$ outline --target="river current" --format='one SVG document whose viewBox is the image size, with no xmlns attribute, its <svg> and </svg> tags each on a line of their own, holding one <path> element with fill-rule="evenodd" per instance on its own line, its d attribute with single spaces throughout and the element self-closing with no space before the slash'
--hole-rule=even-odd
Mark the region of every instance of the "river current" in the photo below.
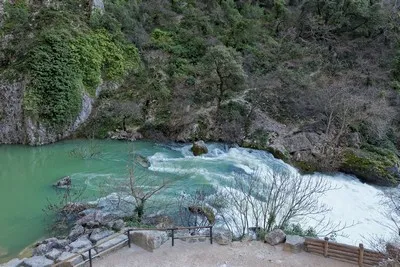
<svg viewBox="0 0 400 267">
<path fill-rule="evenodd" d="M 141 170 L 143 175 L 155 175 L 171 177 L 174 181 L 168 190 L 163 191 L 164 197 L 173 197 L 182 193 L 192 194 L 198 189 L 206 187 L 222 188 L 239 173 L 248 173 L 256 169 L 263 171 L 279 171 L 284 170 L 295 175 L 299 174 L 296 169 L 275 158 L 267 152 L 228 146 L 224 144 L 208 144 L 209 153 L 195 158 L 190 151 L 190 145 L 174 144 L 160 144 L 145 141 L 127 142 L 104 140 L 89 141 L 85 140 L 72 140 L 39 147 L 0 145 L 0 263 L 16 256 L 23 249 L 46 235 L 47 227 L 43 209 L 49 201 L 55 201 L 58 193 L 51 185 L 61 177 L 69 175 L 75 188 L 86 187 L 85 193 L 86 199 L 95 199 L 102 196 L 103 190 L 108 188 L 113 181 L 126 179 L 128 172 L 127 166 L 132 160 L 133 153 L 147 157 L 151 164 L 150 168 Z M 338 222 L 356 225 L 343 231 L 343 236 L 338 236 L 337 241 L 355 245 L 364 242 L 372 235 L 389 236 L 389 230 L 382 225 L 391 223 L 382 213 L 382 192 L 389 189 L 363 184 L 356 177 L 339 173 L 323 174 L 303 175 L 300 179 L 316 179 L 321 176 L 338 189 L 327 192 L 319 201 L 332 209 L 327 216 L 333 223 Z M 93 157 L 84 158 L 74 155 L 70 151 L 83 151 L 86 147 L 101 153 Z"/>
</svg>

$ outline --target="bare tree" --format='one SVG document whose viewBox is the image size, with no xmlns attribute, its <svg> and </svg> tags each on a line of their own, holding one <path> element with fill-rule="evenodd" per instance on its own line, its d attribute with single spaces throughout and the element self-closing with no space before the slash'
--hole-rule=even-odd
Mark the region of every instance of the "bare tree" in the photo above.
<svg viewBox="0 0 400 267">
<path fill-rule="evenodd" d="M 138 222 L 141 222 L 145 210 L 146 204 L 152 197 L 158 194 L 170 184 L 170 181 L 163 178 L 161 180 L 153 181 L 153 184 L 149 183 L 148 179 L 138 179 L 134 172 L 134 168 L 130 168 L 129 173 L 129 182 L 128 189 L 130 194 L 135 200 L 135 210 L 137 217 Z"/>
<path fill-rule="evenodd" d="M 230 186 L 221 190 L 218 197 L 226 203 L 220 207 L 219 213 L 225 223 L 230 230 L 241 235 L 245 234 L 249 227 L 264 228 L 267 232 L 277 227 L 282 229 L 287 226 L 294 220 L 298 221 L 306 218 L 308 219 L 319 220 L 318 234 L 330 234 L 334 232 L 340 231 L 350 226 L 339 224 L 335 225 L 331 224 L 327 225 L 322 223 L 324 216 L 331 209 L 320 203 L 319 198 L 329 191 L 337 188 L 333 186 L 321 177 L 315 179 L 303 177 L 299 175 L 285 171 L 276 172 L 271 170 L 263 172 L 257 170 L 248 175 L 236 175 Z"/>
<path fill-rule="evenodd" d="M 146 210 L 151 208 L 156 201 L 155 197 L 170 186 L 172 180 L 161 176 L 156 173 L 145 172 L 142 165 L 137 162 L 138 156 L 129 161 L 131 162 L 128 166 L 128 177 L 119 180 L 114 178 L 109 178 L 112 179 L 108 183 L 110 187 L 105 189 L 108 192 L 102 192 L 107 194 L 113 192 L 112 197 L 109 197 L 109 200 L 115 209 L 120 210 L 125 213 L 129 214 L 130 213 L 134 215 L 134 219 L 139 223 L 141 223 Z M 157 202 L 157 207 L 161 210 L 161 204 Z"/>
</svg>

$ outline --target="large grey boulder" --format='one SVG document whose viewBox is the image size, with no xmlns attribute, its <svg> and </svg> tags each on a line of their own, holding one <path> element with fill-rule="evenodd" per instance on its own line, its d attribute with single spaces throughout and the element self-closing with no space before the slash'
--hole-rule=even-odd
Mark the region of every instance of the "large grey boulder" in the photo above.
<svg viewBox="0 0 400 267">
<path fill-rule="evenodd" d="M 98 242 L 98 241 L 114 234 L 114 231 L 102 229 L 95 229 L 90 236 L 89 239 L 94 243 Z"/>
<path fill-rule="evenodd" d="M 79 225 L 75 225 L 70 232 L 68 238 L 72 241 L 74 241 L 79 237 L 84 234 L 85 230 L 83 226 Z"/>
<path fill-rule="evenodd" d="M 62 249 L 63 249 L 69 245 L 70 241 L 66 239 L 59 239 L 55 240 L 55 241 L 51 243 L 53 248 Z"/>
<path fill-rule="evenodd" d="M 71 248 L 71 252 L 78 252 L 78 251 L 87 249 L 91 247 L 92 247 L 92 242 L 85 236 L 83 236 L 77 239 L 77 240 L 73 242 L 69 245 Z"/>
<path fill-rule="evenodd" d="M 63 252 L 57 249 L 53 249 L 45 255 L 45 257 L 51 260 L 55 261 L 62 253 Z"/>
<path fill-rule="evenodd" d="M 197 156 L 208 153 L 208 149 L 204 141 L 196 141 L 198 142 L 194 142 L 192 147 L 191 150 L 193 152 L 194 156 Z"/>
<path fill-rule="evenodd" d="M 21 266 L 24 261 L 25 259 L 26 261 L 26 258 L 22 259 L 15 258 L 2 265 L 0 265 L 2 267 L 17 267 Z"/>
<path fill-rule="evenodd" d="M 125 244 L 125 241 L 126 243 L 128 239 L 127 235 L 123 234 L 122 234 L 118 236 L 98 245 L 95 249 L 96 249 L 97 253 L 99 253 L 112 248 Z"/>
<path fill-rule="evenodd" d="M 82 256 L 79 255 L 74 253 L 67 252 L 63 252 L 59 257 L 57 260 L 57 262 L 61 262 L 65 261 L 71 263 L 72 265 L 73 266 L 78 264 L 82 262 L 83 262 L 83 260 Z"/>
<path fill-rule="evenodd" d="M 276 245 L 285 242 L 286 236 L 286 234 L 280 229 L 276 229 L 272 231 L 265 236 L 265 242 L 271 245 Z"/>
<path fill-rule="evenodd" d="M 103 213 L 103 217 L 108 217 L 110 220 L 115 219 L 129 217 L 134 215 L 135 205 L 135 201 L 134 197 L 128 194 L 117 193 L 113 193 L 105 197 L 101 198 L 97 201 L 97 209 Z M 104 222 L 107 220 L 103 220 Z"/>
<path fill-rule="evenodd" d="M 286 241 L 282 250 L 294 253 L 299 253 L 303 251 L 304 247 L 305 238 L 297 235 L 287 235 L 286 237 Z"/>
<path fill-rule="evenodd" d="M 121 219 L 114 221 L 111 225 L 110 223 L 110 228 L 111 228 L 116 231 L 121 231 L 125 226 L 125 222 Z"/>
<path fill-rule="evenodd" d="M 71 176 L 66 176 L 61 178 L 52 186 L 63 189 L 67 189 L 71 187 L 72 183 L 72 181 L 70 177 Z"/>
<path fill-rule="evenodd" d="M 33 255 L 37 256 L 41 256 L 44 255 L 52 250 L 52 248 L 50 244 L 42 244 L 38 245 L 35 249 L 34 247 L 33 254 Z"/>
<path fill-rule="evenodd" d="M 54 262 L 51 260 L 50 260 L 43 256 L 35 256 L 24 260 L 22 264 L 22 266 L 27 267 L 51 267 Z"/>
<path fill-rule="evenodd" d="M 219 228 L 215 228 L 214 230 L 213 228 L 213 240 L 220 245 L 227 245 L 231 243 L 233 238 L 233 236 L 232 232 L 226 229 Z"/>
<path fill-rule="evenodd" d="M 130 236 L 132 243 L 133 243 L 139 246 L 148 251 L 152 252 L 153 250 L 158 248 L 168 240 L 168 236 L 166 232 L 162 231 L 138 231 L 134 232 L 130 232 Z"/>
</svg>

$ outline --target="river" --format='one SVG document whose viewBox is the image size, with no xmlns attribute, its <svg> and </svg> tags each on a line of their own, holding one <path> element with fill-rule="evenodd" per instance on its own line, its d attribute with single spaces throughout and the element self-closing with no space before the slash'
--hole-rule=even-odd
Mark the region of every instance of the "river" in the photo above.
<svg viewBox="0 0 400 267">
<path fill-rule="evenodd" d="M 23 249 L 46 235 L 47 227 L 43 210 L 47 203 L 57 199 L 57 192 L 51 185 L 61 177 L 70 175 L 75 188 L 86 187 L 85 196 L 91 200 L 101 196 L 103 189 L 108 187 L 110 181 L 125 179 L 128 173 L 127 166 L 132 159 L 132 152 L 148 157 L 152 167 L 142 170 L 146 176 L 156 174 L 168 177 L 172 177 L 174 181 L 169 190 L 164 192 L 165 196 L 178 195 L 181 191 L 189 194 L 205 186 L 221 187 L 237 173 L 257 168 L 266 169 L 285 169 L 296 175 L 297 170 L 277 159 L 267 152 L 228 146 L 221 144 L 208 144 L 209 154 L 199 157 L 191 156 L 190 145 L 172 144 L 160 144 L 145 141 L 127 142 L 104 140 L 89 141 L 85 140 L 69 140 L 46 146 L 34 147 L 15 145 L 0 145 L 0 263 L 16 256 Z M 343 231 L 346 237 L 338 237 L 338 241 L 356 245 L 371 234 L 388 235 L 388 231 L 382 224 L 391 222 L 382 214 L 381 193 L 385 189 L 364 184 L 352 176 L 337 173 L 335 174 L 317 174 L 301 177 L 311 179 L 320 175 L 338 188 L 325 194 L 320 201 L 333 209 L 327 216 L 334 222 L 351 223 L 356 222 L 359 224 Z M 71 151 L 90 147 L 102 153 L 92 158 L 84 158 L 71 155 Z"/>
</svg>

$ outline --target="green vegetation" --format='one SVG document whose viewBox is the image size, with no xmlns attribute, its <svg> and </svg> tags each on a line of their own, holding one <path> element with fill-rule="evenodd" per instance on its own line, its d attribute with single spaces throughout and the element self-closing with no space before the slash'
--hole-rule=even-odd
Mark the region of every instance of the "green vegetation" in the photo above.
<svg viewBox="0 0 400 267">
<path fill-rule="evenodd" d="M 357 175 L 358 177 L 366 182 L 387 186 L 391 186 L 399 184 L 400 178 L 398 168 L 400 165 L 400 161 L 396 155 L 392 151 L 373 147 L 368 147 L 368 149 L 360 150 L 348 150 L 344 152 L 344 159 L 341 167 L 342 171 L 348 172 Z"/>
<path fill-rule="evenodd" d="M 130 71 L 136 68 L 140 60 L 136 47 L 115 34 L 113 35 L 104 29 L 89 29 L 85 17 L 75 13 L 69 9 L 68 1 L 58 9 L 52 7 L 29 10 L 23 0 L 14 5 L 8 4 L 8 15 L 4 29 L 8 32 L 13 33 L 21 43 L 6 53 L 11 57 L 17 56 L 21 49 L 25 49 L 24 55 L 14 61 L 9 58 L 8 64 L 24 74 L 29 82 L 24 97 L 24 109 L 30 117 L 60 129 L 68 125 L 75 119 L 81 108 L 82 96 L 84 92 L 94 96 L 97 87 L 104 80 L 120 81 Z M 24 31 L 28 31 L 29 28 L 32 32 L 26 45 L 22 40 Z"/>
<path fill-rule="evenodd" d="M 311 132 L 319 135 L 315 149 L 303 150 L 297 164 L 302 170 L 311 171 L 324 169 L 336 170 L 338 163 L 324 162 L 320 158 L 331 159 L 345 148 L 354 146 L 346 140 L 349 134 L 359 133 L 360 143 L 389 149 L 396 154 L 400 141 L 399 100 L 400 77 L 399 36 L 399 19 L 396 4 L 377 0 L 344 1 L 294 0 L 287 1 L 183 0 L 176 1 L 160 0 L 105 0 L 105 11 L 93 10 L 85 0 L 57 0 L 47 5 L 18 0 L 5 4 L 5 16 L 0 33 L 4 41 L 0 53 L 0 69 L 12 79 L 24 77 L 27 82 L 24 97 L 25 114 L 54 128 L 65 129 L 76 117 L 81 108 L 83 93 L 95 96 L 96 88 L 104 81 L 116 81 L 119 87 L 105 89 L 99 96 L 90 120 L 81 131 L 82 136 L 106 137 L 109 131 L 122 130 L 139 131 L 145 138 L 190 141 L 197 139 L 240 143 L 250 147 L 266 149 L 285 161 L 292 161 L 297 151 L 286 152 L 273 148 L 274 140 L 299 132 Z M 354 165 L 357 160 L 347 154 L 344 166 Z M 381 175 L 390 175 L 385 165 L 378 168 Z M 376 159 L 376 154 L 387 157 L 376 152 L 369 152 Z"/>
<path fill-rule="evenodd" d="M 317 234 L 315 230 L 311 227 L 304 229 L 301 225 L 297 223 L 297 224 L 292 223 L 284 228 L 283 231 L 288 235 L 297 235 L 305 237 L 317 237 Z"/>
</svg>

